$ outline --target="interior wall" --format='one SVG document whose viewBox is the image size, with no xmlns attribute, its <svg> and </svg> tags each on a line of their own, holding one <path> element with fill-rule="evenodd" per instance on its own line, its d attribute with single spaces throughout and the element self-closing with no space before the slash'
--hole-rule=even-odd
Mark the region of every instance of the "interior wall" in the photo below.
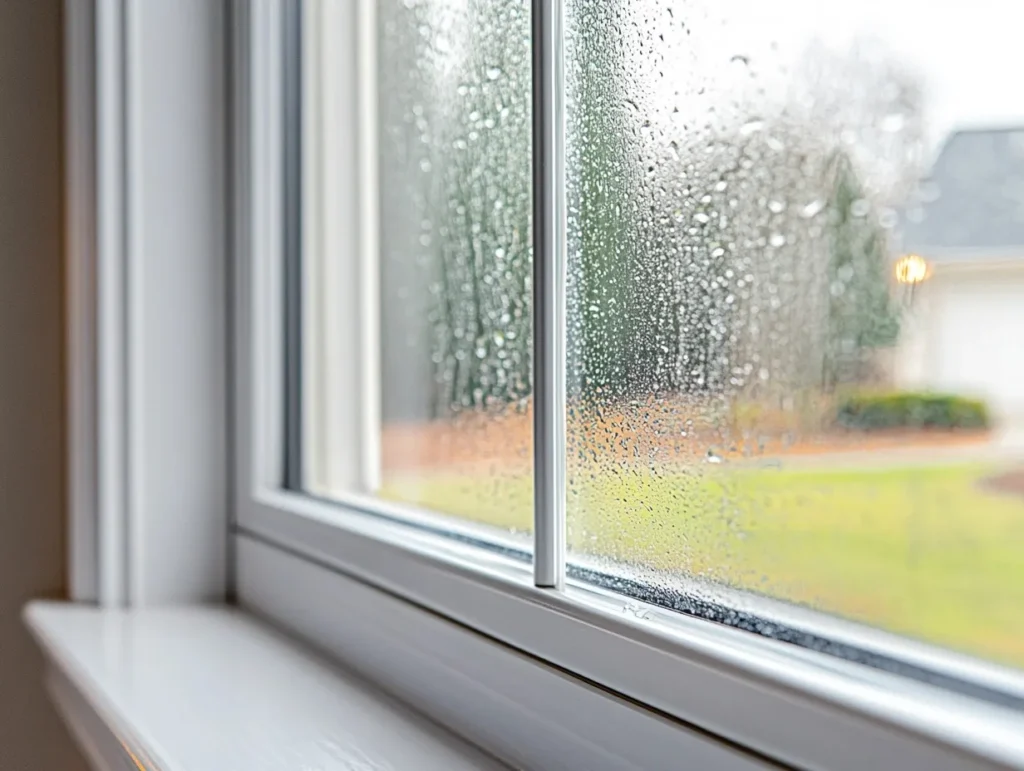
<svg viewBox="0 0 1024 771">
<path fill-rule="evenodd" d="M 3 771 L 82 770 L 87 767 L 43 690 L 41 658 L 20 620 L 21 607 L 31 598 L 65 596 L 65 470 L 63 338 L 62 61 L 62 0 L 1 0 L 0 5 L 0 767 Z"/>
</svg>

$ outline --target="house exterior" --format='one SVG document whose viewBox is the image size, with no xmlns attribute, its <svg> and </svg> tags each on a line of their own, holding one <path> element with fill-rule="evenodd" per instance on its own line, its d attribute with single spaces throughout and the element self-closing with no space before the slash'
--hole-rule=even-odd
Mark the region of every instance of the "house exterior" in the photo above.
<svg viewBox="0 0 1024 771">
<path fill-rule="evenodd" d="M 930 176 L 921 187 L 920 202 L 907 210 L 901 247 L 896 254 L 896 276 L 901 282 L 907 309 L 894 359 L 894 376 L 898 387 L 955 393 L 985 399 L 995 417 L 1004 423 L 1024 426 L 1024 128 L 1000 130 L 971 130 L 955 132 L 942 148 Z"/>
</svg>

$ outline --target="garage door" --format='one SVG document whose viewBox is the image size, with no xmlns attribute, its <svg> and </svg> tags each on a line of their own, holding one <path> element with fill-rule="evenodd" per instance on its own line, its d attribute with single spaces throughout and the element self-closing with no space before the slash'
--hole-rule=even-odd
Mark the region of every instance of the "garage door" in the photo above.
<svg viewBox="0 0 1024 771">
<path fill-rule="evenodd" d="M 930 350 L 936 389 L 985 398 L 996 415 L 1018 421 L 1024 420 L 1024 273 L 987 272 L 970 276 L 947 275 L 936 279 L 943 282 L 935 309 L 935 346 Z"/>
</svg>

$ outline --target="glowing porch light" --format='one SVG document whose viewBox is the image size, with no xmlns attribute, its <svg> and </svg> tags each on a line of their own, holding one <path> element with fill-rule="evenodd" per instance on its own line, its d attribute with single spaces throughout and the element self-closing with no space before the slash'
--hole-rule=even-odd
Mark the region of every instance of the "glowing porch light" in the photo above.
<svg viewBox="0 0 1024 771">
<path fill-rule="evenodd" d="M 895 277 L 899 283 L 912 285 L 920 283 L 929 277 L 929 268 L 928 264 L 924 258 L 916 254 L 909 254 L 899 258 L 895 264 Z"/>
</svg>

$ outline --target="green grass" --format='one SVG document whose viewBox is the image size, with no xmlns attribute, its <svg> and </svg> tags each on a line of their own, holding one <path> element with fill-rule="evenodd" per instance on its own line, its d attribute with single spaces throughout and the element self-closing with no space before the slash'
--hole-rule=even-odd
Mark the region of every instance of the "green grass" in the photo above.
<svg viewBox="0 0 1024 771">
<path fill-rule="evenodd" d="M 660 474 L 616 466 L 584 471 L 570 488 L 568 508 L 570 549 L 701 577 L 803 604 L 894 631 L 1011 664 L 1024 666 L 1024 498 L 982 490 L 978 482 L 996 470 L 983 465 L 960 465 L 863 470 L 793 470 L 702 468 L 700 474 L 682 471 Z M 388 481 L 383 494 L 502 528 L 530 529 L 532 486 L 528 476 L 447 476 Z"/>
</svg>

